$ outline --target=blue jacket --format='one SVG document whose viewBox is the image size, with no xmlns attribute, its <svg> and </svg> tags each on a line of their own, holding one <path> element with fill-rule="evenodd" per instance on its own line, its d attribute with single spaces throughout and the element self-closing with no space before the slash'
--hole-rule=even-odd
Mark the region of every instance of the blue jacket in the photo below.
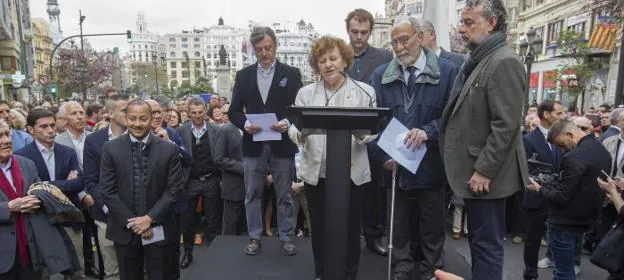
<svg viewBox="0 0 624 280">
<path fill-rule="evenodd" d="M 403 167 L 399 167 L 398 173 L 399 181 L 399 187 L 406 190 L 442 187 L 445 177 L 438 141 L 440 119 L 447 102 L 459 68 L 447 60 L 437 58 L 435 53 L 423 47 L 426 63 L 425 68 L 416 80 L 415 99 L 411 107 L 406 109 L 404 105 L 404 94 L 407 90 L 407 83 L 404 78 L 401 66 L 396 58 L 376 69 L 371 78 L 371 84 L 375 90 L 377 97 L 377 106 L 391 109 L 393 116 L 409 129 L 418 128 L 424 130 L 428 137 L 427 146 L 428 150 L 417 172 L 413 174 Z M 385 162 L 391 158 L 374 144 L 374 154 Z"/>
<path fill-rule="evenodd" d="M 21 149 L 25 146 L 33 142 L 33 140 L 32 136 L 25 132 L 17 129 L 12 129 L 11 132 L 12 143 L 12 147 L 14 152 Z"/>
<path fill-rule="evenodd" d="M 549 144 L 540 130 L 536 128 L 535 130 L 523 136 L 522 140 L 524 145 L 527 159 L 532 158 L 534 153 L 536 156 L 536 160 L 552 165 L 558 169 L 562 158 L 561 150 L 557 146 L 553 146 L 553 151 L 549 146 Z M 524 196 L 523 207 L 531 209 L 547 209 L 549 204 L 536 192 L 527 191 Z"/>
<path fill-rule="evenodd" d="M 81 208 L 80 201 L 78 197 L 79 193 L 84 190 L 84 180 L 82 171 L 80 167 L 76 153 L 73 149 L 58 143 L 54 144 L 55 174 L 55 181 L 50 181 L 50 176 L 44 160 L 35 142 L 34 141 L 14 153 L 16 154 L 29 159 L 33 161 L 37 169 L 39 178 L 43 181 L 47 181 L 61 189 L 66 196 L 74 203 L 76 207 Z M 72 170 L 77 170 L 79 174 L 77 178 L 69 180 L 66 179 Z"/>
</svg>

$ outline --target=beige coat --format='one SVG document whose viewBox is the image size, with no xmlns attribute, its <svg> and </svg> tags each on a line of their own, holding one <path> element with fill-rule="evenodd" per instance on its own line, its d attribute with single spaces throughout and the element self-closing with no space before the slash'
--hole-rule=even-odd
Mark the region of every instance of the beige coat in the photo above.
<svg viewBox="0 0 624 280">
<path fill-rule="evenodd" d="M 299 131 L 295 126 L 291 126 L 289 130 L 289 135 L 292 141 L 296 144 L 302 146 L 301 163 L 299 171 L 300 178 L 305 182 L 311 185 L 317 185 L 320 178 L 327 178 L 323 172 L 325 168 L 326 134 L 324 130 L 303 129 L 303 131 Z M 361 140 L 352 136 L 351 155 L 351 164 L 350 177 L 355 185 L 359 186 L 365 183 L 370 182 L 371 178 L 366 143 L 374 139 L 374 136 L 368 136 Z M 350 107 L 368 107 L 369 101 L 369 97 L 350 80 L 347 80 L 343 90 L 331 98 L 329 106 Z M 306 86 L 300 89 L 295 101 L 295 106 L 325 106 L 328 98 L 332 95 L 328 90 L 326 95 L 322 80 Z M 357 83 L 371 95 L 373 106 L 376 106 L 375 93 L 373 88 L 364 83 L 359 82 Z"/>
</svg>

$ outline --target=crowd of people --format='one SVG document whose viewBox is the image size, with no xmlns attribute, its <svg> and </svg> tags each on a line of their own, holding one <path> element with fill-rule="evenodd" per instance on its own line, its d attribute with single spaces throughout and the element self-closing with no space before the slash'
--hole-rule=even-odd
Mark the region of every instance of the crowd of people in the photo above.
<svg viewBox="0 0 624 280">
<path fill-rule="evenodd" d="M 298 254 L 293 239 L 299 236 L 311 236 L 315 279 L 322 279 L 325 272 L 325 198 L 328 190 L 326 133 L 303 128 L 287 108 L 293 106 L 390 107 L 394 118 L 410 129 L 403 139 L 408 150 L 426 146 L 427 151 L 415 174 L 396 162 L 377 146 L 378 136 L 355 130 L 352 136 L 348 236 L 345 279 L 357 279 L 362 236 L 369 250 L 382 256 L 388 256 L 389 207 L 393 207 L 392 279 L 462 279 L 443 271 L 446 218 L 452 219 L 452 239 L 467 236 L 471 251 L 472 280 L 503 279 L 504 241 L 508 232 L 515 243 L 524 242 L 525 279 L 538 279 L 538 267 L 555 266 L 555 279 L 574 279 L 579 270 L 581 248 L 593 252 L 612 224 L 622 217 L 623 155 L 624 108 L 611 109 L 605 105 L 582 116 L 567 116 L 561 103 L 549 99 L 529 108 L 522 126 L 522 97 L 528 86 L 524 65 L 506 40 L 507 14 L 501 0 L 468 0 L 462 13 L 459 31 L 471 52 L 467 55 L 452 53 L 437 46 L 435 26 L 426 20 L 404 17 L 396 18 L 391 29 L 391 51 L 367 45 L 375 20 L 367 10 L 357 9 L 348 14 L 345 21 L 349 42 L 330 36 L 319 37 L 311 47 L 309 62 L 319 79 L 305 86 L 298 70 L 275 59 L 278 48 L 274 30 L 256 26 L 249 37 L 258 62 L 237 72 L 231 101 L 214 93 L 208 102 L 193 96 L 172 101 L 166 98 L 137 99 L 109 90 L 104 106 L 73 101 L 45 102 L 30 109 L 18 101 L 0 102 L 0 226 L 0 279 L 38 279 L 59 273 L 72 280 L 91 276 L 106 279 L 180 279 L 180 270 L 192 266 L 195 245 L 210 246 L 218 235 L 248 235 L 248 244 L 241 244 L 241 254 L 254 256 L 262 253 L 262 236 L 276 236 L 281 241 L 280 250 L 289 257 Z M 46 181 L 60 192 L 52 201 L 65 202 L 84 219 L 65 219 L 46 229 L 67 241 L 67 253 L 51 263 L 33 231 L 36 213 L 51 202 L 29 192 L 37 181 Z M 278 121 L 268 129 L 280 134 L 280 140 L 256 141 L 255 135 L 264 129 L 247 118 L 248 114 L 274 113 Z M 386 203 L 392 179 L 396 184 L 394 204 Z M 540 245 L 548 245 L 547 257 L 538 261 Z M 622 279 L 622 269 L 611 272 L 611 279 Z"/>
</svg>

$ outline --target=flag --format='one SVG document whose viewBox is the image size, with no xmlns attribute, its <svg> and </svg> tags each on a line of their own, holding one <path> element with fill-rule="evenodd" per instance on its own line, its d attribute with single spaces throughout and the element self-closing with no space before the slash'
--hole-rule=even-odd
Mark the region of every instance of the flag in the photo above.
<svg viewBox="0 0 624 280">
<path fill-rule="evenodd" d="M 594 48 L 608 50 L 610 51 L 614 49 L 616 40 L 618 36 L 619 30 L 619 25 L 615 24 L 597 23 L 595 29 L 592 34 L 589 43 L 589 47 Z"/>
</svg>

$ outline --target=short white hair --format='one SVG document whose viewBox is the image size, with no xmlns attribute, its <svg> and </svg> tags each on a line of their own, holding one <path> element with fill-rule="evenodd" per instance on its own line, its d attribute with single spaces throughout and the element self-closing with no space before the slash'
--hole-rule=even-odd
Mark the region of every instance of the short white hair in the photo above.
<svg viewBox="0 0 624 280">
<path fill-rule="evenodd" d="M 68 101 L 63 104 L 59 109 L 58 113 L 57 114 L 58 117 L 66 117 L 67 111 L 67 107 L 71 105 L 74 105 L 82 107 L 82 106 L 79 102 L 75 101 L 71 100 L 73 101 Z"/>
</svg>

